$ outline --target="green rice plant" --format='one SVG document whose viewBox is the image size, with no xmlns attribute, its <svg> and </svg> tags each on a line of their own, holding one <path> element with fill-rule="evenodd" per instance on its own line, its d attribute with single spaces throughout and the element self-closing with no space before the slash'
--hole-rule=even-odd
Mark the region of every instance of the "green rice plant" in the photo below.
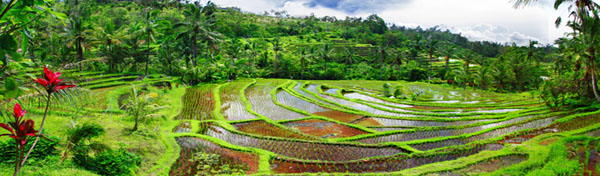
<svg viewBox="0 0 600 176">
<path fill-rule="evenodd" d="M 186 93 L 182 98 L 183 108 L 177 119 L 194 119 L 203 120 L 218 119 L 213 112 L 215 108 L 215 98 L 213 93 L 213 89 L 215 85 L 205 85 L 203 86 L 190 88 L 186 89 Z"/>
<path fill-rule="evenodd" d="M 275 90 L 279 85 L 286 82 L 280 81 L 274 82 L 259 80 L 256 84 L 249 87 L 245 95 L 251 105 L 253 111 L 257 113 L 265 116 L 272 120 L 296 119 L 304 117 L 305 115 L 286 109 L 275 104 L 271 92 Z"/>
<path fill-rule="evenodd" d="M 221 99 L 221 103 L 220 112 L 224 117 L 226 119 L 232 121 L 237 121 L 241 120 L 254 119 L 259 118 L 246 110 L 245 103 L 243 102 L 241 97 L 245 95 L 239 93 L 244 91 L 253 83 L 249 80 L 244 81 L 232 82 L 226 86 L 222 86 L 221 90 L 219 95 Z"/>
</svg>

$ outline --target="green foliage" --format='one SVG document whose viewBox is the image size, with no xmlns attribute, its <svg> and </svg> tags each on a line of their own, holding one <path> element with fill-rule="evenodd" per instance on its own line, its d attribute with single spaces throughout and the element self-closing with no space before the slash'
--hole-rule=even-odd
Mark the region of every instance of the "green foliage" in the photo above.
<svg viewBox="0 0 600 176">
<path fill-rule="evenodd" d="M 387 83 L 384 83 L 383 86 L 383 93 L 385 97 L 389 97 L 392 96 L 392 91 L 391 84 Z"/>
<path fill-rule="evenodd" d="M 47 157 L 57 155 L 57 148 L 59 144 L 60 140 L 58 137 L 47 137 L 51 140 L 40 139 L 36 145 L 29 158 L 26 163 L 28 163 L 46 159 Z M 6 164 L 15 162 L 15 147 L 16 143 L 14 139 L 10 138 L 0 142 L 0 159 Z M 25 148 L 29 149 L 34 141 L 32 140 L 28 140 Z"/>
<path fill-rule="evenodd" d="M 141 158 L 137 155 L 126 150 L 121 148 L 117 150 L 107 150 L 97 153 L 93 156 L 87 155 L 80 153 L 75 154 L 74 162 L 79 165 L 87 169 L 95 172 L 101 175 L 134 175 L 137 168 L 141 162 Z"/>
<path fill-rule="evenodd" d="M 158 104 L 161 98 L 158 93 L 152 92 L 138 92 L 134 84 L 132 87 L 129 98 L 122 106 L 127 114 L 135 120 L 135 124 L 132 130 L 135 131 L 138 129 L 138 123 L 146 123 L 154 117 L 158 117 L 163 115 L 155 113 L 162 109 L 166 108 L 166 106 L 162 106 Z"/>
<path fill-rule="evenodd" d="M 197 175 L 220 175 L 224 174 L 231 175 L 241 175 L 246 174 L 242 167 L 234 165 L 224 164 L 220 162 L 220 155 L 201 152 L 196 152 L 189 162 L 198 162 L 197 169 Z"/>
<path fill-rule="evenodd" d="M 403 93 L 403 86 L 399 85 L 397 86 L 396 87 L 396 88 L 394 92 L 394 96 L 396 99 L 400 99 L 404 98 L 402 91 Z"/>
</svg>

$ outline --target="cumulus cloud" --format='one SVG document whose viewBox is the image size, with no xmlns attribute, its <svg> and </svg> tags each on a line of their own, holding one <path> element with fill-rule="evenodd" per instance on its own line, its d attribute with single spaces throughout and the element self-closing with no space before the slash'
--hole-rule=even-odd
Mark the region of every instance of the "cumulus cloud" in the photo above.
<svg viewBox="0 0 600 176">
<path fill-rule="evenodd" d="M 479 25 L 471 26 L 451 27 L 443 26 L 441 27 L 443 30 L 448 29 L 457 33 L 459 33 L 473 41 L 493 41 L 498 42 L 503 44 L 506 43 L 510 44 L 515 43 L 518 45 L 527 45 L 531 39 L 531 41 L 541 41 L 537 38 L 513 31 L 510 31 L 507 27 L 503 26 L 497 26 L 489 24 L 477 24 Z"/>
<path fill-rule="evenodd" d="M 306 16 L 312 13 L 319 17 L 326 16 L 333 16 L 343 20 L 346 16 L 365 17 L 371 14 L 377 14 L 389 23 L 414 27 L 418 26 L 425 28 L 436 26 L 445 26 L 453 32 L 463 34 L 471 40 L 486 40 L 504 43 L 513 43 L 522 44 L 531 40 L 537 40 L 545 44 L 549 44 L 569 30 L 565 27 L 557 29 L 554 26 L 555 17 L 568 15 L 565 8 L 555 11 L 552 4 L 553 0 L 540 0 L 535 4 L 523 8 L 515 9 L 512 2 L 508 0 L 424 0 L 417 1 L 413 0 L 211 0 L 218 5 L 226 7 L 239 7 L 244 11 L 258 13 L 274 10 L 279 11 L 286 11 L 293 16 Z M 199 0 L 205 2 L 209 0 Z"/>
<path fill-rule="evenodd" d="M 348 13 L 353 14 L 357 12 L 364 12 L 371 13 L 383 10 L 390 8 L 389 4 L 408 4 L 413 0 L 309 0 L 304 4 L 310 7 L 315 7 L 320 6 L 333 9 L 337 9 Z"/>
</svg>

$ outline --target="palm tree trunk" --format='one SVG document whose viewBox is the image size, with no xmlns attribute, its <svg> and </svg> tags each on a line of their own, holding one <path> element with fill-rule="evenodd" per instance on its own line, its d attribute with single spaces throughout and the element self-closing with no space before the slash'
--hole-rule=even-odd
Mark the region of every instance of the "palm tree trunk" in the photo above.
<svg viewBox="0 0 600 176">
<path fill-rule="evenodd" d="M 148 33 L 147 42 L 146 60 L 145 67 L 145 75 L 148 75 L 148 67 L 149 63 L 150 47 L 150 33 Z"/>
<path fill-rule="evenodd" d="M 137 131 L 138 127 L 138 119 L 136 116 L 135 121 L 135 122 L 134 126 L 133 131 Z"/>
<path fill-rule="evenodd" d="M 196 62 L 197 54 L 197 39 L 198 27 L 194 27 L 194 30 L 192 38 L 193 54 L 192 61 L 194 68 L 197 64 L 197 60 Z"/>
<path fill-rule="evenodd" d="M 302 56 L 301 61 L 301 74 L 300 72 L 301 76 L 301 79 L 304 79 L 305 62 L 305 58 L 304 57 L 306 56 Z"/>
<path fill-rule="evenodd" d="M 83 48 L 81 43 L 81 38 L 78 37 L 77 40 L 77 52 L 79 60 L 79 65 L 80 71 L 84 71 L 82 69 L 82 63 L 80 63 L 84 60 L 83 55 Z"/>
<path fill-rule="evenodd" d="M 278 53 L 276 49 L 275 52 L 275 57 L 273 62 L 274 72 L 274 77 L 277 78 L 278 67 L 277 63 L 278 57 Z"/>
<path fill-rule="evenodd" d="M 449 56 L 446 56 L 445 59 L 445 69 L 448 70 L 449 66 Z"/>
<path fill-rule="evenodd" d="M 592 90 L 595 97 L 598 102 L 600 102 L 600 96 L 597 90 L 597 86 L 596 83 L 594 67 L 595 66 L 594 62 L 595 60 L 595 56 L 592 54 L 590 58 L 590 66 L 591 78 Z M 590 49 L 590 53 L 595 53 L 595 51 L 593 47 L 591 48 Z"/>
<path fill-rule="evenodd" d="M 431 72 L 433 73 L 433 66 L 432 68 L 433 60 L 433 53 L 430 53 L 429 56 L 430 56 L 429 59 L 430 57 L 429 61 L 430 59 L 429 63 L 429 67 Z"/>
</svg>

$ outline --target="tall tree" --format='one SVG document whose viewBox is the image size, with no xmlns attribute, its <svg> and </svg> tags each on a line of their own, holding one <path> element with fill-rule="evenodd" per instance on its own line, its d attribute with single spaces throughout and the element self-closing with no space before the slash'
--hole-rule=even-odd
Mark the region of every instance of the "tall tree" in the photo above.
<svg viewBox="0 0 600 176">
<path fill-rule="evenodd" d="M 569 15 L 572 19 L 566 24 L 573 29 L 573 38 L 581 38 L 581 46 L 585 46 L 585 53 L 588 54 L 581 53 L 586 58 L 585 63 L 585 71 L 583 79 L 589 81 L 591 91 L 595 97 L 596 101 L 600 102 L 600 95 L 598 92 L 595 69 L 597 67 L 595 63 L 597 51 L 598 37 L 600 34 L 598 13 L 597 9 L 599 9 L 600 7 L 597 3 L 592 0 L 555 0 L 554 7 L 556 9 L 565 4 L 569 4 L 569 9 L 572 10 Z M 517 7 L 525 6 L 537 1 L 538 0 L 514 0 L 514 6 Z M 556 21 L 556 25 L 559 26 L 562 20 L 559 16 Z"/>
<path fill-rule="evenodd" d="M 146 10 L 146 16 L 145 14 L 146 21 L 146 25 L 145 25 L 143 30 L 145 31 L 146 39 L 146 48 L 145 69 L 145 75 L 148 75 L 148 69 L 150 60 L 149 56 L 152 49 L 150 46 L 151 42 L 155 42 L 156 29 L 159 25 L 151 18 L 154 16 L 159 12 L 155 10 L 154 11 L 147 7 Z"/>
<path fill-rule="evenodd" d="M 199 40 L 203 40 L 208 46 L 213 48 L 207 48 L 207 51 L 210 51 L 209 56 L 217 47 L 217 42 L 220 35 L 219 33 L 212 31 L 211 27 L 213 24 L 214 20 L 211 15 L 215 12 L 212 9 L 213 4 L 210 1 L 207 5 L 201 8 L 198 3 L 189 4 L 183 14 L 186 16 L 186 22 L 175 25 L 178 27 L 184 27 L 185 29 L 180 34 L 178 38 L 184 38 L 183 35 L 191 35 L 190 37 L 191 41 L 190 42 L 192 46 L 192 61 L 194 68 L 197 64 L 198 50 L 198 46 Z"/>
<path fill-rule="evenodd" d="M 282 49 L 280 38 L 277 36 L 272 42 L 274 54 L 275 56 L 273 62 L 274 77 L 277 77 L 278 73 L 278 67 L 279 53 Z"/>
<path fill-rule="evenodd" d="M 86 27 L 80 17 L 73 16 L 70 21 L 69 26 L 66 30 L 67 30 L 65 34 L 68 39 L 68 41 L 67 45 L 70 47 L 74 45 L 77 53 L 78 62 L 80 71 L 82 71 L 83 70 L 82 65 L 83 60 L 84 62 L 84 51 L 86 42 L 86 38 L 90 32 L 86 30 Z"/>
</svg>

